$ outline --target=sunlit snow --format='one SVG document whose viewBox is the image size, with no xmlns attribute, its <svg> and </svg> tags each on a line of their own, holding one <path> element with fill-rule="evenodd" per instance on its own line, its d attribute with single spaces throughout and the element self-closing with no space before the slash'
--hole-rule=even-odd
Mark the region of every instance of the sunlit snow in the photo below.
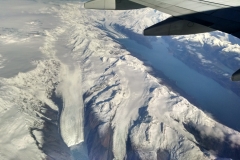
<svg viewBox="0 0 240 160">
<path fill-rule="evenodd" d="M 84 10 L 82 2 L 74 1 L 50 1 L 11 0 L 0 2 L 0 35 L 0 159 L 4 160 L 13 159 L 61 159 L 79 159 L 83 160 L 94 159 L 178 159 L 182 160 L 191 159 L 240 158 L 240 133 L 216 121 L 209 113 L 205 113 L 196 106 L 190 103 L 192 96 L 185 93 L 161 72 L 157 72 L 159 56 L 153 51 L 159 50 L 159 54 L 163 53 L 171 55 L 171 46 L 161 37 L 145 38 L 140 34 L 144 28 L 164 19 L 170 16 L 148 8 L 140 10 L 126 11 L 106 11 Z M 226 37 L 220 35 L 221 41 L 216 38 L 220 33 L 216 32 L 196 35 L 172 37 L 181 47 L 184 42 L 200 62 L 215 65 L 227 72 L 233 68 L 223 65 L 218 61 L 213 61 L 195 50 L 208 43 L 213 47 L 222 47 L 219 54 L 234 54 L 239 62 L 239 44 L 234 44 Z M 229 93 L 237 97 L 230 89 L 226 88 Z M 124 45 L 131 42 L 137 45 Z M 133 46 L 142 46 L 137 49 Z M 145 54 L 144 51 L 152 51 Z M 146 54 L 152 54 L 147 58 Z"/>
</svg>

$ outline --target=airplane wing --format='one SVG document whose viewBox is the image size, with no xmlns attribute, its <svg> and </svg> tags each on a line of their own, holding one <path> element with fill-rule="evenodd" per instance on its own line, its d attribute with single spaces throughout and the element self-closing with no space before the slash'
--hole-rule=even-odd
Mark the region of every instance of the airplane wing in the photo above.
<svg viewBox="0 0 240 160">
<path fill-rule="evenodd" d="M 164 12 L 173 16 L 173 17 L 167 19 L 144 30 L 144 35 L 178 35 L 199 33 L 212 31 L 215 30 L 219 30 L 225 32 L 234 36 L 240 38 L 240 0 L 130 0 L 130 1 Z M 240 69 L 233 73 L 231 79 L 233 81 L 240 81 Z"/>
<path fill-rule="evenodd" d="M 120 10 L 129 9 L 136 9 L 145 7 L 149 7 L 166 13 L 173 16 L 152 26 L 145 29 L 144 31 L 144 35 L 156 36 L 169 35 L 182 35 L 199 33 L 208 32 L 216 30 L 222 31 L 232 35 L 236 37 L 240 38 L 240 0 L 93 0 L 85 3 L 85 8 L 100 9 Z M 240 69 L 232 75 L 232 81 L 240 81 Z"/>
<path fill-rule="evenodd" d="M 173 17 L 151 27 L 147 28 L 144 32 L 145 35 L 176 35 L 198 33 L 207 32 L 213 30 L 219 30 L 233 35 L 240 38 L 240 0 L 129 0 L 142 5 L 147 6 L 166 13 L 172 15 Z M 167 31 L 167 26 L 170 32 L 165 34 L 160 30 L 164 29 Z"/>
<path fill-rule="evenodd" d="M 233 35 L 240 38 L 240 0 L 94 0 L 89 2 L 85 3 L 85 8 L 102 9 L 122 10 L 123 9 L 134 9 L 141 8 L 145 6 L 164 12 L 173 16 L 170 18 L 148 28 L 144 30 L 144 35 L 181 35 L 199 33 L 207 32 L 215 30 L 219 30 Z"/>
</svg>

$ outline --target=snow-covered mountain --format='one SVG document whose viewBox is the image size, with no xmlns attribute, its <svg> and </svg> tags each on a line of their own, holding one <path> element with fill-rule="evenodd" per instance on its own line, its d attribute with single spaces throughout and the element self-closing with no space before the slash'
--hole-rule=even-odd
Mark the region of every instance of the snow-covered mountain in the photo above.
<svg viewBox="0 0 240 160">
<path fill-rule="evenodd" d="M 83 9 L 83 3 L 74 1 L 32 1 L 28 0 L 20 1 L 12 0 L 0 2 L 0 20 L 4 22 L 0 26 L 0 129 L 0 159 L 96 159 L 177 159 L 181 160 L 192 159 L 218 159 L 225 158 L 240 159 L 240 133 L 218 122 L 209 114 L 205 113 L 187 100 L 190 96 L 183 91 L 160 71 L 153 67 L 157 62 L 145 58 L 144 54 L 138 55 L 138 51 L 155 51 L 156 47 L 162 54 L 170 52 L 177 57 L 177 50 L 185 49 L 183 54 L 192 54 L 196 63 L 210 63 L 211 59 L 203 52 L 193 51 L 206 45 L 213 50 L 222 50 L 215 63 L 211 62 L 212 65 L 222 71 L 226 67 L 231 69 L 232 62 L 226 63 L 224 67 L 221 64 L 234 55 L 237 65 L 239 56 L 237 40 L 219 32 L 207 33 L 198 35 L 163 38 L 159 37 L 144 37 L 140 34 L 144 28 L 168 17 L 168 15 L 149 9 L 126 11 L 99 11 Z M 216 75 L 225 76 L 230 73 L 222 72 Z M 151 53 L 151 56 L 157 60 L 159 56 Z M 203 74 L 207 74 L 207 70 L 202 70 Z M 230 88 L 220 84 L 231 92 Z M 11 4 L 16 4 L 14 8 Z"/>
</svg>

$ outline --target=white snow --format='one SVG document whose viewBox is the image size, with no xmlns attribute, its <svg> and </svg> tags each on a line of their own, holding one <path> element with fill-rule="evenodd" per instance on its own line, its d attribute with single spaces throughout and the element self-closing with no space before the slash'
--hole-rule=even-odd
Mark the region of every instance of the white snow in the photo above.
<svg viewBox="0 0 240 160">
<path fill-rule="evenodd" d="M 115 159 L 126 159 L 126 141 L 129 136 L 133 147 L 142 159 L 157 159 L 157 153 L 158 149 L 167 150 L 172 159 L 210 159 L 214 157 L 213 153 L 205 154 L 197 145 L 197 139 L 184 128 L 183 124 L 191 123 L 200 131 L 202 135 L 213 136 L 223 141 L 224 135 L 231 135 L 229 139 L 233 146 L 240 145 L 240 133 L 222 125 L 190 103 L 182 96 L 172 91 L 159 80 L 150 74 L 150 69 L 140 60 L 133 56 L 112 38 L 127 39 L 127 35 L 118 31 L 114 27 L 115 22 L 139 33 L 146 27 L 169 16 L 151 9 L 127 11 L 96 11 L 83 9 L 83 3 L 73 2 L 48 2 L 20 1 L 13 0 L 0 2 L 0 13 L 1 17 L 8 17 L 7 23 L 1 24 L 0 41 L 0 47 L 5 49 L 0 52 L 0 146 L 0 159 L 42 159 L 46 158 L 65 159 L 80 159 L 79 155 L 83 159 L 88 159 L 86 148 L 86 135 L 84 135 L 84 107 L 91 107 L 99 121 L 104 122 L 95 130 L 103 136 L 107 134 L 108 126 L 113 127 L 112 140 L 112 151 Z M 203 43 L 226 47 L 224 51 L 238 52 L 238 45 L 234 45 L 211 38 L 210 34 L 206 33 L 198 36 L 174 37 L 180 41 L 193 38 L 192 42 Z M 18 57 L 26 57 L 27 61 L 22 61 L 23 65 L 35 66 L 22 69 L 16 67 L 18 59 L 5 63 L 16 55 L 18 50 L 13 50 L 11 56 L 4 55 L 4 52 L 17 46 L 22 49 L 21 52 L 28 52 L 26 47 L 30 47 L 32 57 L 22 54 Z M 55 148 L 45 147 L 47 133 L 51 130 L 44 125 L 47 121 L 59 128 L 53 137 L 61 134 L 61 139 L 50 141 L 47 145 L 55 144 Z M 19 7 L 14 7 L 9 11 L 5 8 L 9 7 L 14 3 Z M 137 18 L 139 14 L 144 15 L 141 19 Z M 6 74 L 14 70 L 16 74 Z M 198 57 L 202 59 L 204 58 L 199 52 Z M 160 44 L 167 51 L 165 44 Z M 84 93 L 88 93 L 86 97 L 82 98 Z M 56 117 L 61 113 L 60 120 Z M 85 105 L 91 102 L 91 106 Z M 5 65 L 13 68 L 6 68 Z M 21 23 L 15 26 L 17 22 Z"/>
</svg>

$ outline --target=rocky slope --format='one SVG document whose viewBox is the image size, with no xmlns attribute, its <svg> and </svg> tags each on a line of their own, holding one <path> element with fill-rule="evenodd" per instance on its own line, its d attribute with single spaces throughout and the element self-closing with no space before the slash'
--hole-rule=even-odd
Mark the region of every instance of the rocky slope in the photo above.
<svg viewBox="0 0 240 160">
<path fill-rule="evenodd" d="M 41 52 L 41 57 L 33 62 L 34 68 L 12 76 L 0 79 L 0 119 L 0 135 L 0 155 L 1 159 L 56 159 L 167 159 L 205 159 L 228 158 L 239 159 L 240 147 L 240 133 L 215 121 L 211 116 L 205 113 L 192 104 L 178 92 L 165 84 L 171 84 L 159 76 L 153 76 L 153 70 L 140 58 L 135 57 L 117 40 L 129 38 L 148 48 L 152 48 L 152 42 L 157 40 L 153 38 L 143 38 L 139 33 L 145 26 L 167 17 L 168 16 L 150 9 L 127 11 L 103 11 L 85 10 L 82 3 L 72 2 L 57 2 L 45 3 L 24 1 L 26 5 L 33 5 L 32 10 L 28 10 L 24 23 L 37 30 L 38 43 L 33 45 L 36 53 Z M 0 40 L 2 46 L 21 45 L 29 45 L 37 38 L 30 34 L 18 35 L 24 31 L 10 33 L 2 29 Z M 167 46 L 163 39 L 159 39 L 163 51 L 167 51 Z M 24 7 L 20 9 L 19 13 L 25 13 L 28 7 Z M 36 17 L 48 17 L 47 22 Z M 2 72 L 6 65 L 1 60 Z M 46 26 L 48 21 L 51 21 L 52 25 Z M 13 25 L 9 22 L 9 26 Z"/>
</svg>

